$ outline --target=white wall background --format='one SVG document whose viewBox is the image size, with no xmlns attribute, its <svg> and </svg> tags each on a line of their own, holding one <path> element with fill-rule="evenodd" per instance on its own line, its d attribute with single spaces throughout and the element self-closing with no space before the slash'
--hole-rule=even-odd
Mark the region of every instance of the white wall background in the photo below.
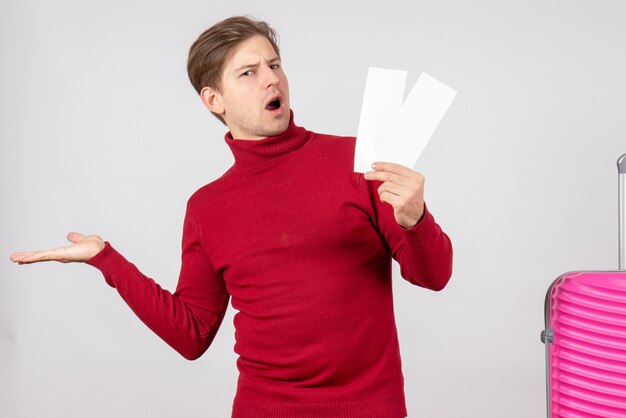
<svg viewBox="0 0 626 418">
<path fill-rule="evenodd" d="M 238 1 L 122 1 L 34 0 L 0 3 L 0 237 L 0 357 L 0 417 L 228 417 L 236 386 L 233 310 L 230 306 L 215 342 L 200 360 L 187 362 L 143 325 L 93 267 L 81 264 L 42 263 L 20 267 L 7 260 L 10 252 L 66 245 L 66 232 L 98 233 L 164 287 L 174 290 L 180 265 L 180 242 L 185 201 L 194 190 L 220 176 L 234 161 L 223 139 L 225 128 L 203 107 L 186 76 L 187 48 L 206 27 L 232 14 L 246 14 L 269 21 L 280 33 L 284 67 L 289 77 L 296 123 L 318 132 L 355 135 L 368 65 L 409 70 L 409 87 L 423 70 L 458 90 L 459 94 L 415 168 L 426 176 L 426 200 L 439 222 L 452 239 L 455 251 L 454 276 L 443 293 L 427 292 L 402 280 L 395 264 L 394 290 L 410 418 L 495 417 L 526 418 L 544 415 L 544 358 L 539 336 L 542 327 L 544 294 L 552 280 L 565 270 L 617 268 L 616 159 L 626 151 L 626 60 L 624 54 L 626 4 L 620 1 L 387 1 L 368 5 L 358 1 L 310 3 Z"/>
</svg>

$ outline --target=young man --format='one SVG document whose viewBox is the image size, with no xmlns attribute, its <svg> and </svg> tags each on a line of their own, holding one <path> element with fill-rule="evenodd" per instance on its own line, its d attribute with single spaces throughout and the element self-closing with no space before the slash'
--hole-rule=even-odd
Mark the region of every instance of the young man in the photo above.
<svg viewBox="0 0 626 418">
<path fill-rule="evenodd" d="M 236 162 L 219 178 L 199 189 L 189 198 L 183 227 L 181 272 L 175 293 L 164 290 L 97 235 L 67 234 L 73 245 L 52 250 L 12 254 L 11 259 L 21 264 L 47 260 L 85 262 L 101 270 L 107 283 L 114 287 L 144 323 L 187 359 L 197 359 L 208 349 L 222 322 L 229 300 L 239 312 L 235 315 L 237 364 L 240 373 L 231 416 L 238 418 L 316 417 L 333 418 L 401 418 L 407 415 L 400 355 L 393 309 L 391 257 L 400 263 L 402 277 L 415 285 L 434 290 L 442 290 L 451 276 L 452 252 L 450 240 L 435 222 L 423 201 L 424 178 L 412 169 L 390 162 L 378 162 L 374 171 L 363 174 L 353 172 L 355 138 L 319 134 L 295 125 L 289 102 L 289 89 L 272 28 L 244 17 L 233 17 L 218 23 L 200 35 L 189 51 L 188 74 L 204 105 L 229 128 L 224 140 L 233 153 Z"/>
</svg>

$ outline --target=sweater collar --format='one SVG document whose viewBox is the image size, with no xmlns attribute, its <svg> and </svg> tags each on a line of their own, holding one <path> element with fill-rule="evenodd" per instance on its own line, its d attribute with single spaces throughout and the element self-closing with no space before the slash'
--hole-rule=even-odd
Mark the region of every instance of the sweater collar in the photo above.
<svg viewBox="0 0 626 418">
<path fill-rule="evenodd" d="M 308 142 L 309 136 L 307 130 L 294 124 L 294 117 L 293 110 L 290 110 L 290 118 L 288 128 L 283 132 L 277 135 L 264 138 L 257 140 L 233 139 L 231 131 L 227 132 L 224 138 L 226 143 L 230 148 L 235 160 L 235 165 L 242 167 L 251 166 L 291 152 L 298 149 Z"/>
</svg>

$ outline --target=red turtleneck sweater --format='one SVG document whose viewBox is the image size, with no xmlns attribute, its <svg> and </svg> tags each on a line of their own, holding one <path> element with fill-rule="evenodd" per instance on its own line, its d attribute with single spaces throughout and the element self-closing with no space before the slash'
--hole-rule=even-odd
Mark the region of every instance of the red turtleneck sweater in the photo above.
<svg viewBox="0 0 626 418">
<path fill-rule="evenodd" d="M 176 291 L 171 293 L 140 272 L 107 242 L 104 249 L 87 262 L 100 270 L 108 282 L 147 326 L 187 359 L 196 359 L 208 349 L 222 322 L 229 300 L 238 311 L 234 319 L 239 380 L 232 410 L 232 418 L 399 418 L 407 416 L 403 375 L 393 307 L 391 257 L 399 262 L 402 278 L 416 285 L 435 290 L 443 288 L 451 275 L 452 251 L 450 241 L 427 209 L 415 227 L 406 230 L 395 221 L 391 205 L 380 201 L 377 191 L 380 181 L 364 179 L 363 174 L 353 172 L 355 138 L 318 134 L 294 125 L 292 112 L 288 129 L 283 134 L 258 140 L 236 140 L 228 132 L 224 138 L 236 161 L 222 176 L 199 189 L 188 199 L 182 237 L 182 263 Z"/>
</svg>

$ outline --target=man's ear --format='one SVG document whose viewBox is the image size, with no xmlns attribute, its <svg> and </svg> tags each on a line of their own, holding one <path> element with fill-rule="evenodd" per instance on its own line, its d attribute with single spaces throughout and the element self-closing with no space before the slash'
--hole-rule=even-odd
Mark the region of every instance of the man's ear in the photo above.
<svg viewBox="0 0 626 418">
<path fill-rule="evenodd" d="M 204 104 L 210 111 L 219 115 L 222 117 L 225 111 L 222 100 L 222 96 L 217 90 L 210 87 L 203 87 L 200 93 L 201 100 Z"/>
</svg>

